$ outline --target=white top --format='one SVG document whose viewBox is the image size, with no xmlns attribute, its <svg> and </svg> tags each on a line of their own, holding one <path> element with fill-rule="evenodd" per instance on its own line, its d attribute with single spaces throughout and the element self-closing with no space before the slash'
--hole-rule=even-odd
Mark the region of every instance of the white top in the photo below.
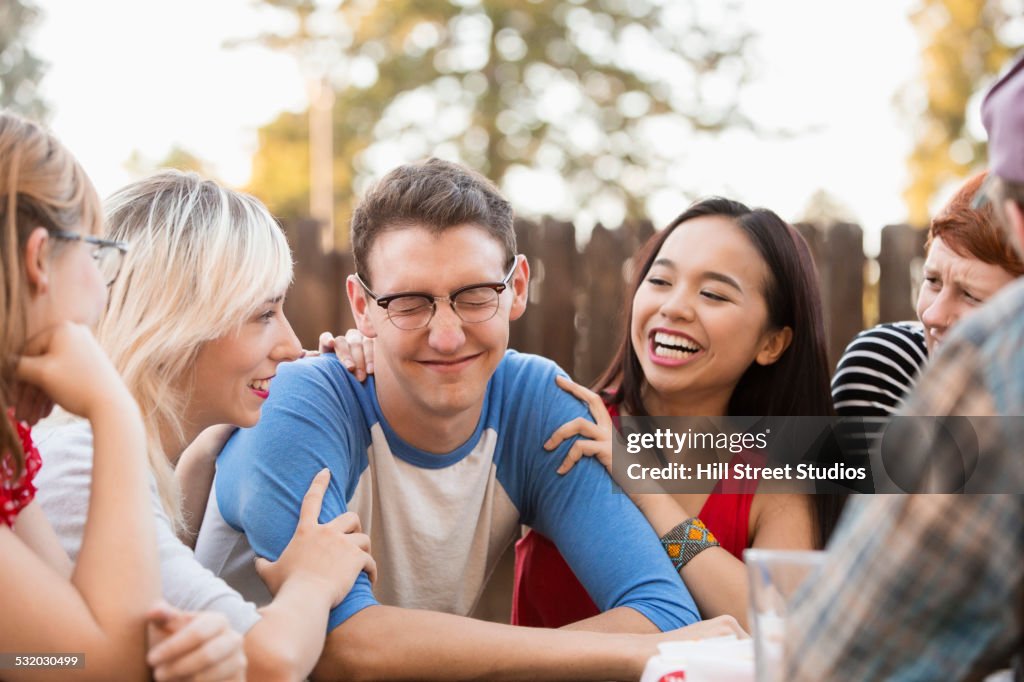
<svg viewBox="0 0 1024 682">
<path fill-rule="evenodd" d="M 43 465 L 36 479 L 38 500 L 71 560 L 76 561 L 81 545 L 88 509 L 91 486 L 93 443 L 91 427 L 87 421 L 63 415 L 42 421 L 32 429 L 32 437 L 42 457 Z M 255 605 L 243 599 L 241 595 L 197 561 L 191 549 L 176 537 L 169 518 L 162 508 L 154 479 L 150 476 L 150 491 L 155 520 L 164 599 L 173 606 L 186 611 L 216 611 L 224 614 L 237 632 L 244 634 L 261 618 Z"/>
</svg>

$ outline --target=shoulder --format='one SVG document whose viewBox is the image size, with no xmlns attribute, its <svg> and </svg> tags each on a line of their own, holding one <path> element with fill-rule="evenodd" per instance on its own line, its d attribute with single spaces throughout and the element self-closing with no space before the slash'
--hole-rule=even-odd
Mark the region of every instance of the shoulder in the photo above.
<svg viewBox="0 0 1024 682">
<path fill-rule="evenodd" d="M 358 416 L 372 414 L 372 402 L 367 395 L 371 384 L 361 385 L 341 364 L 335 355 L 330 354 L 282 364 L 270 385 L 270 395 L 263 407 L 260 420 L 254 428 L 246 430 L 262 435 L 274 432 L 289 423 L 298 421 L 305 425 L 312 421 L 323 420 L 331 422 L 358 420 Z"/>
<path fill-rule="evenodd" d="M 884 323 L 859 333 L 849 344 L 844 353 L 844 357 L 852 351 L 863 350 L 871 350 L 885 354 L 890 354 L 901 351 L 914 359 L 918 359 L 923 363 L 927 355 L 925 343 L 923 325 L 917 322 Z"/>
<path fill-rule="evenodd" d="M 507 416 L 544 416 L 553 411 L 558 414 L 553 418 L 561 418 L 560 424 L 565 421 L 564 416 L 569 412 L 586 413 L 585 405 L 573 396 L 559 388 L 555 381 L 556 376 L 569 376 L 566 372 L 551 360 L 540 356 L 508 350 L 492 378 L 490 400 L 501 401 L 500 412 Z"/>
<path fill-rule="evenodd" d="M 553 381 L 555 376 L 559 374 L 566 374 L 556 363 L 549 359 L 540 356 L 508 349 L 496 370 L 494 377 L 511 381 L 513 386 L 520 382 L 526 382 L 536 387 L 546 380 Z"/>
</svg>

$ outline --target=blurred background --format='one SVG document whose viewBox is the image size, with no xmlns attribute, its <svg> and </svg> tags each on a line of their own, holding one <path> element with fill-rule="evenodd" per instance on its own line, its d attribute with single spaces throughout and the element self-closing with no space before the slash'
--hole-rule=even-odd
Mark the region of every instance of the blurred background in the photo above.
<svg viewBox="0 0 1024 682">
<path fill-rule="evenodd" d="M 1024 0 L 773 0 L 343 0 L 0 0 L 0 104 L 45 121 L 78 156 L 104 196 L 133 179 L 167 166 L 198 171 L 259 196 L 283 222 L 296 253 L 297 275 L 287 311 L 307 348 L 322 329 L 344 330 L 350 323 L 342 285 L 352 265 L 347 252 L 350 208 L 367 184 L 399 163 L 434 155 L 467 163 L 498 183 L 517 208 L 521 244 L 534 266 L 533 308 L 513 329 L 513 346 L 551 356 L 587 382 L 611 356 L 626 259 L 643 239 L 701 196 L 719 194 L 771 209 L 799 226 L 815 251 L 825 296 L 833 359 L 855 332 L 876 322 L 914 317 L 911 300 L 928 219 L 964 178 L 985 165 L 979 96 L 1024 43 Z"/>
</svg>

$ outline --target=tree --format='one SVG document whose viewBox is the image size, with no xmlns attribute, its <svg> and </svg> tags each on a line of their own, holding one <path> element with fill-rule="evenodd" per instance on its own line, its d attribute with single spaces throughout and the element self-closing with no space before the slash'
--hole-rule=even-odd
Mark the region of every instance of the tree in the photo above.
<svg viewBox="0 0 1024 682">
<path fill-rule="evenodd" d="M 38 120 L 44 119 L 47 109 L 45 102 L 41 99 L 38 88 L 47 66 L 29 50 L 26 41 L 31 28 L 41 14 L 34 4 L 20 0 L 4 0 L 0 5 L 0 108 L 9 109 Z"/>
<path fill-rule="evenodd" d="M 373 177 L 402 161 L 434 155 L 463 161 L 503 185 L 514 199 L 523 197 L 522 180 L 543 181 L 547 203 L 540 209 L 569 218 L 597 203 L 615 204 L 626 217 L 642 216 L 648 194 L 670 184 L 672 160 L 685 153 L 685 140 L 702 133 L 751 124 L 737 105 L 735 94 L 750 75 L 744 51 L 751 34 L 733 18 L 733 5 L 692 0 L 408 0 L 317 3 L 313 0 L 263 0 L 294 19 L 293 34 L 260 36 L 262 44 L 290 50 L 329 75 L 337 90 L 333 114 L 335 223 L 345 229 L 353 196 Z M 307 117 L 287 113 L 261 130 L 250 189 L 282 216 L 304 213 L 309 202 Z"/>
<path fill-rule="evenodd" d="M 1014 39 L 1007 28 L 1013 25 L 1011 18 L 1020 16 L 1024 7 L 1020 0 L 921 0 L 910 16 L 923 42 L 922 60 L 925 89 L 923 102 L 916 105 L 909 97 L 903 100 L 904 108 L 910 111 L 914 123 L 915 143 L 908 160 L 910 182 L 904 193 L 911 224 L 926 225 L 929 219 L 929 202 L 945 184 L 961 179 L 986 159 L 985 144 L 971 133 L 966 124 L 966 111 L 970 98 L 995 77 L 1022 45 L 1019 29 Z"/>
<path fill-rule="evenodd" d="M 148 176 L 163 169 L 175 169 L 185 171 L 193 171 L 206 178 L 217 179 L 208 162 L 182 146 L 175 143 L 162 159 L 155 160 L 146 156 L 136 149 L 131 154 L 124 164 L 125 169 L 132 175 L 139 178 Z"/>
</svg>

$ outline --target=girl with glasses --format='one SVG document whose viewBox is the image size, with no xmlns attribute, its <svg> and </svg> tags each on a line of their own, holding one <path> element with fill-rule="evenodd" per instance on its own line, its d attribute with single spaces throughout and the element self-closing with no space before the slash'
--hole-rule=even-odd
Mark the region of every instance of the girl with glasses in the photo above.
<svg viewBox="0 0 1024 682">
<path fill-rule="evenodd" d="M 39 125 L 0 111 L 0 378 L 0 583 L 4 613 L 0 621 L 0 652 L 48 655 L 40 657 L 14 656 L 0 673 L 6 679 L 38 678 L 37 663 L 76 668 L 87 679 L 147 679 L 145 615 L 159 597 L 159 575 L 152 517 L 148 512 L 145 463 L 137 456 L 146 444 L 140 409 L 91 332 L 106 305 L 107 283 L 90 248 L 101 229 L 101 205 L 90 181 L 71 154 Z M 93 450 L 95 474 L 83 514 L 82 552 L 73 566 L 35 499 L 42 462 L 30 428 L 56 404 L 86 421 L 96 436 Z"/>
<path fill-rule="evenodd" d="M 149 460 L 150 517 L 155 519 L 164 597 L 171 605 L 164 616 L 172 624 L 184 619 L 176 610 L 204 612 L 206 632 L 216 629 L 244 647 L 251 679 L 303 679 L 312 669 L 324 644 L 329 609 L 343 600 L 361 570 L 374 574 L 375 567 L 355 514 L 345 514 L 325 524 L 318 523 L 321 501 L 330 477 L 323 471 L 313 480 L 293 539 L 277 562 L 260 561 L 256 566 L 275 599 L 262 610 L 199 564 L 191 549 L 206 503 L 213 475 L 213 460 L 182 455 L 204 430 L 215 425 L 255 426 L 279 364 L 299 358 L 302 349 L 283 313 L 284 297 L 292 277 L 291 255 L 283 234 L 262 203 L 191 173 L 168 171 L 128 185 L 109 198 L 106 205 L 107 237 L 129 248 L 98 328 L 99 339 L 143 411 L 146 443 L 138 452 Z M 41 499 L 70 555 L 83 553 L 83 523 L 91 479 L 97 474 L 88 457 L 95 436 L 88 423 L 55 419 L 40 435 L 38 444 L 49 464 L 41 476 L 48 489 Z M 150 663 L 166 676 L 177 679 L 188 656 L 201 656 L 206 649 L 197 642 L 165 642 L 150 651 Z"/>
</svg>

